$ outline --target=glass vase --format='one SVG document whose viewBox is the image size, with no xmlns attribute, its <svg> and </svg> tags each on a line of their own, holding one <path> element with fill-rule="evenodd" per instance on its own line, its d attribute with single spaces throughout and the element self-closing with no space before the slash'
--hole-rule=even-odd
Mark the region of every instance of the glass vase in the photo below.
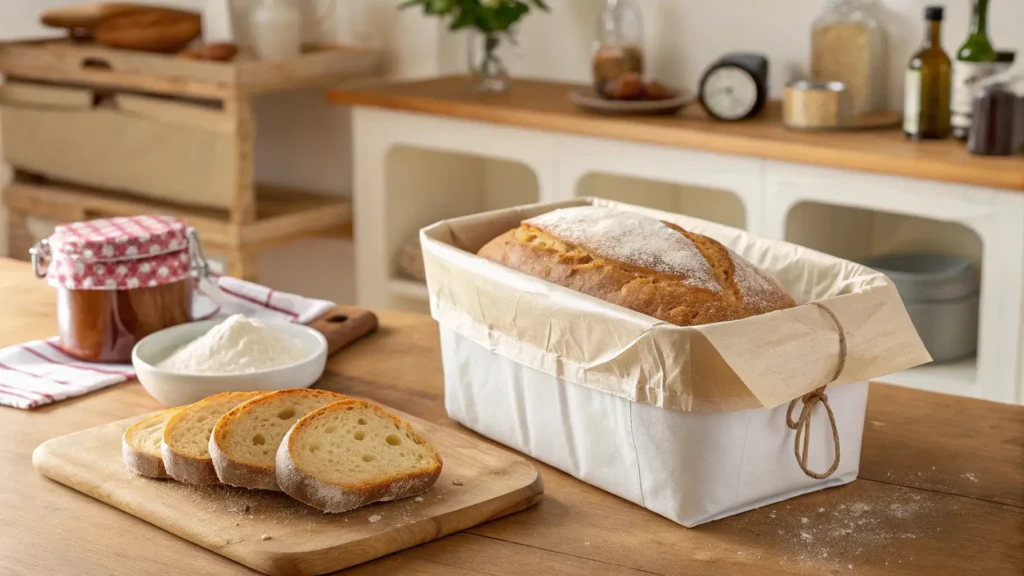
<svg viewBox="0 0 1024 576">
<path fill-rule="evenodd" d="M 497 93 L 505 93 L 509 87 L 509 79 L 508 72 L 498 53 L 498 49 L 501 43 L 501 36 L 497 33 L 487 33 L 476 31 L 471 31 L 469 41 L 469 63 L 470 71 L 476 82 L 474 88 L 476 92 Z M 505 34 L 511 39 L 511 31 Z"/>
</svg>

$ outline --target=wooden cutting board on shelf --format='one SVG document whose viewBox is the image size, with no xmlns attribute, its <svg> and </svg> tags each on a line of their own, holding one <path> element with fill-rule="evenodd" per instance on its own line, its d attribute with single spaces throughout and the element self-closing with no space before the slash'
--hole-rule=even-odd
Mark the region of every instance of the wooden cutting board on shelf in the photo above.
<svg viewBox="0 0 1024 576">
<path fill-rule="evenodd" d="M 241 489 L 224 486 L 194 486 L 136 476 L 124 470 L 121 458 L 121 435 L 141 416 L 59 437 L 40 445 L 33 454 L 33 465 L 41 474 L 219 554 L 266 574 L 315 575 L 333 572 L 450 534 L 524 509 L 539 501 L 544 489 L 539 472 L 524 459 L 453 430 L 396 412 L 437 448 L 443 458 L 443 471 L 434 487 L 420 497 L 375 504 L 343 514 L 325 514 L 277 492 Z"/>
</svg>

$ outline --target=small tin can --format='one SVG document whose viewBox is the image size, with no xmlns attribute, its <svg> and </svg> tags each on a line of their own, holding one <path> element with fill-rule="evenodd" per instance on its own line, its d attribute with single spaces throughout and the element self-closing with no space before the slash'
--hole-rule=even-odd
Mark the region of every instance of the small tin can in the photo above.
<svg viewBox="0 0 1024 576">
<path fill-rule="evenodd" d="M 783 122 L 787 127 L 802 129 L 829 129 L 842 127 L 846 124 L 851 114 L 852 106 L 851 96 L 846 84 L 839 82 L 821 82 L 799 81 L 786 86 L 784 101 Z"/>
</svg>

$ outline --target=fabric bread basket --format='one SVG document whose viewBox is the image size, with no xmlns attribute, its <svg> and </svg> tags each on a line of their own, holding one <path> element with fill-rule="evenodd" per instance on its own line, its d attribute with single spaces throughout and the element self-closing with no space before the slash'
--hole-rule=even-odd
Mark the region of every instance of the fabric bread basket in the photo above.
<svg viewBox="0 0 1024 576">
<path fill-rule="evenodd" d="M 587 199 L 517 207 L 443 221 L 420 231 L 432 315 L 440 325 L 446 409 L 450 417 L 481 434 L 537 458 L 584 481 L 689 527 L 813 491 L 851 482 L 857 477 L 869 379 L 930 362 L 893 284 L 883 275 L 856 264 L 784 242 L 761 239 L 736 229 L 688 217 L 597 199 Z M 678 327 L 476 257 L 477 249 L 524 220 L 559 208 L 592 204 L 643 213 L 717 240 L 781 282 L 799 306 L 741 320 L 690 327 Z"/>
</svg>

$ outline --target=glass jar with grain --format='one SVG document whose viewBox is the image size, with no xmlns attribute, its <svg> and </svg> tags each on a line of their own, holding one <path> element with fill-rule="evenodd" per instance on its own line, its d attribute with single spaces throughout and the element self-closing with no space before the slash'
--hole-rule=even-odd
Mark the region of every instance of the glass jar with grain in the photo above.
<svg viewBox="0 0 1024 576">
<path fill-rule="evenodd" d="M 132 349 L 137 341 L 154 332 L 192 320 L 193 272 L 193 254 L 196 254 L 196 269 L 204 267 L 195 232 L 178 219 L 164 216 L 135 216 L 86 221 L 57 226 L 52 235 L 31 249 L 34 272 L 57 290 L 58 346 L 68 356 L 89 362 L 120 363 L 130 362 Z"/>
<path fill-rule="evenodd" d="M 606 0 L 606 5 L 600 16 L 592 56 L 592 70 L 595 93 L 605 98 L 620 99 L 631 99 L 629 94 L 621 94 L 624 83 L 626 91 L 630 85 L 638 90 L 642 89 L 644 71 L 643 28 L 641 13 L 637 5 L 631 0 Z"/>
<path fill-rule="evenodd" d="M 812 24 L 812 40 L 811 74 L 813 82 L 842 82 L 848 87 L 851 99 L 852 113 L 856 115 L 883 110 L 885 105 L 883 57 L 884 47 L 884 31 L 873 12 L 873 3 L 868 0 L 829 0 L 822 13 Z"/>
</svg>

